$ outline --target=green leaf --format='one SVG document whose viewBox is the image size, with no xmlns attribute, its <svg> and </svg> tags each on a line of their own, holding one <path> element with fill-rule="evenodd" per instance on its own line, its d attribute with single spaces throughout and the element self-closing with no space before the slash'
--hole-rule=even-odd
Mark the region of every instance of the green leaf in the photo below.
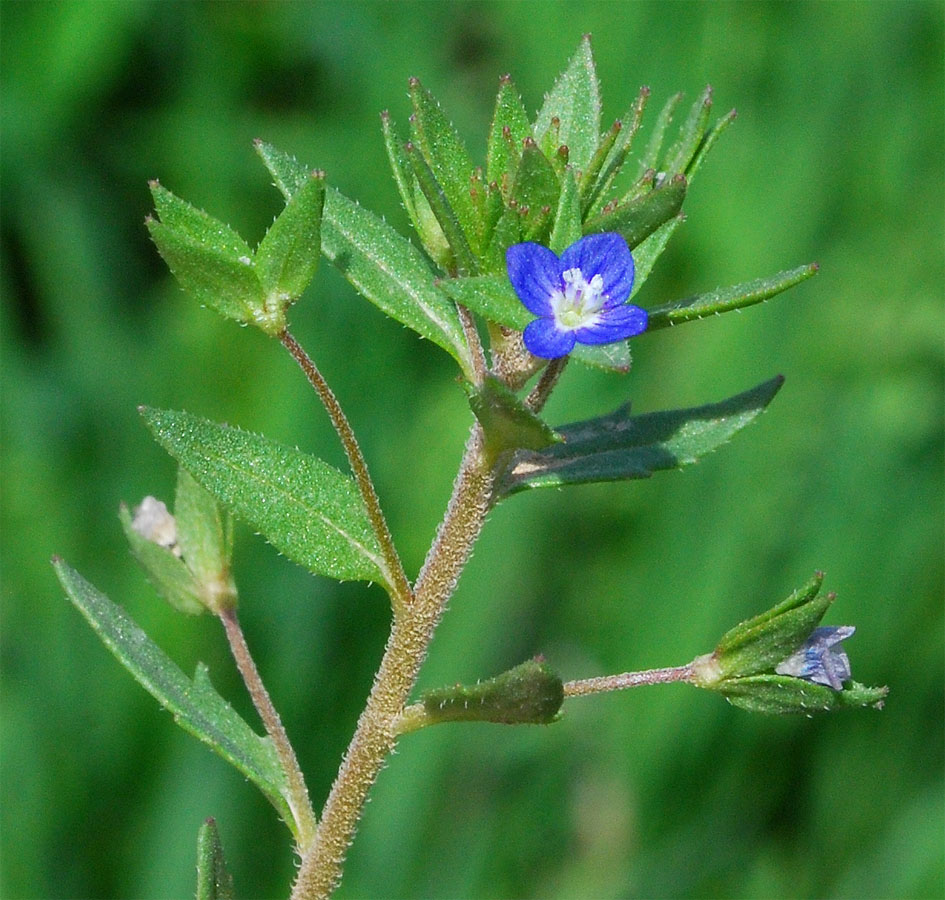
<svg viewBox="0 0 945 900">
<path fill-rule="evenodd" d="M 390 583 L 378 542 L 353 480 L 315 457 L 275 443 L 263 437 L 181 412 L 141 408 L 141 414 L 157 439 L 207 490 L 261 533 L 287 557 L 317 573 L 342 580 L 357 579 Z"/>
<path fill-rule="evenodd" d="M 466 376 L 472 378 L 473 365 L 455 306 L 433 285 L 433 275 L 423 255 L 405 238 L 379 218 L 334 190 L 326 192 L 322 224 L 322 251 L 363 296 L 379 307 L 385 313 L 443 348 L 457 360 Z M 309 170 L 292 157 L 261 141 L 256 141 L 254 146 L 286 198 L 290 198 L 304 182 Z"/>
<path fill-rule="evenodd" d="M 678 139 L 668 150 L 664 161 L 659 168 L 668 174 L 685 173 L 694 157 L 705 133 L 712 105 L 712 88 L 709 84 L 693 105 L 687 118 L 681 127 Z"/>
<path fill-rule="evenodd" d="M 196 900 L 234 900 L 235 896 L 232 876 L 227 868 L 223 850 L 215 820 L 209 817 L 201 826 L 198 832 L 197 851 L 197 881 Z"/>
<path fill-rule="evenodd" d="M 128 508 L 122 503 L 119 512 L 119 518 L 133 554 L 144 570 L 158 594 L 177 610 L 189 615 L 197 615 L 209 611 L 200 596 L 200 585 L 181 557 L 174 554 L 172 550 L 147 538 L 134 529 Z"/>
<path fill-rule="evenodd" d="M 315 274 L 321 254 L 320 230 L 325 193 L 324 172 L 312 172 L 290 199 L 282 212 L 276 219 L 261 242 L 256 253 L 256 272 L 266 291 L 293 302 L 299 298 Z"/>
<path fill-rule="evenodd" d="M 255 272 L 251 255 L 235 258 L 213 247 L 202 244 L 188 235 L 154 219 L 148 219 L 146 223 L 155 245 L 183 290 L 199 302 L 226 317 L 244 324 L 253 323 L 264 317 L 266 306 L 265 292 Z"/>
<path fill-rule="evenodd" d="M 416 181 L 411 171 L 400 140 L 397 135 L 388 111 L 381 112 L 382 129 L 384 141 L 395 182 L 402 199 L 407 214 L 415 228 L 419 231 L 419 227 L 415 202 Z"/>
<path fill-rule="evenodd" d="M 590 162 L 598 146 L 600 130 L 600 100 L 599 89 L 589 36 L 585 35 L 565 71 L 560 75 L 552 89 L 547 95 L 535 121 L 534 134 L 536 140 L 540 145 L 545 146 L 543 139 L 552 127 L 552 119 L 557 118 L 560 123 L 555 145 L 564 144 L 569 148 L 569 162 L 578 170 L 584 170 Z"/>
<path fill-rule="evenodd" d="M 736 110 L 732 110 L 721 118 L 715 124 L 703 138 L 694 157 L 686 168 L 687 179 L 691 182 L 693 176 L 700 168 L 706 156 L 720 136 L 736 118 Z"/>
<path fill-rule="evenodd" d="M 484 261 L 483 267 L 486 271 L 503 274 L 506 270 L 506 252 L 509 246 L 522 241 L 522 218 L 516 207 L 504 207 L 492 233 Z"/>
<path fill-rule="evenodd" d="M 455 306 L 434 284 L 434 276 L 424 258 L 409 241 L 378 217 L 333 190 L 328 190 L 321 233 L 323 252 L 360 293 L 388 315 L 447 350 L 470 377 L 473 369 L 470 355 Z"/>
<path fill-rule="evenodd" d="M 570 167 L 565 171 L 561 184 L 561 190 L 553 227 L 548 246 L 555 254 L 560 255 L 568 247 L 580 240 L 582 236 L 582 217 L 580 197 L 573 171 Z"/>
<path fill-rule="evenodd" d="M 526 239 L 542 241 L 542 225 L 550 225 L 552 212 L 556 209 L 560 190 L 559 180 L 551 164 L 532 138 L 526 138 L 516 171 L 510 201 L 516 205 L 522 215 L 522 229 Z"/>
<path fill-rule="evenodd" d="M 777 664 L 787 658 L 803 643 L 819 624 L 835 597 L 832 593 L 818 596 L 824 576 L 818 572 L 809 582 L 773 608 L 732 628 L 722 637 L 713 654 L 718 667 L 719 676 L 723 678 L 754 675 L 773 670 Z"/>
<path fill-rule="evenodd" d="M 630 201 L 604 212 L 586 223 L 585 229 L 586 233 L 617 232 L 623 236 L 632 250 L 646 238 L 660 227 L 679 213 L 686 195 L 687 183 L 684 176 L 678 174 L 658 188 Z"/>
<path fill-rule="evenodd" d="M 610 187 L 622 168 L 630 152 L 633 139 L 638 132 L 651 89 L 643 85 L 634 104 L 621 121 L 622 126 L 615 142 L 592 189 L 587 192 L 583 205 L 585 215 L 591 210 L 599 199 Z"/>
<path fill-rule="evenodd" d="M 555 429 L 566 442 L 535 452 L 521 451 L 516 453 L 496 492 L 497 499 L 528 489 L 649 477 L 655 471 L 688 465 L 720 446 L 757 417 L 777 392 L 784 380 L 778 376 L 748 391 L 718 403 L 694 408 L 630 416 L 627 405 L 608 415 Z"/>
<path fill-rule="evenodd" d="M 628 341 L 619 341 L 610 344 L 594 345 L 577 344 L 570 354 L 571 358 L 591 367 L 623 374 L 629 373 L 631 366 L 631 355 Z"/>
<path fill-rule="evenodd" d="M 487 375 L 482 385 L 475 389 L 471 385 L 466 388 L 469 398 L 470 407 L 483 428 L 486 446 L 489 452 L 494 455 L 506 450 L 523 448 L 539 450 L 559 442 L 561 438 L 542 419 L 525 407 L 521 400 L 495 376 Z"/>
<path fill-rule="evenodd" d="M 230 570 L 232 547 L 231 539 L 232 529 L 214 496 L 202 487 L 181 465 L 178 469 L 178 478 L 174 509 L 178 535 L 178 545 L 188 569 L 192 572 L 201 592 L 205 605 L 217 614 L 223 609 L 235 607 L 237 594 Z"/>
<path fill-rule="evenodd" d="M 219 255 L 235 260 L 245 257 L 252 258 L 254 254 L 249 245 L 230 227 L 178 197 L 154 180 L 149 184 L 156 211 L 162 223 L 170 229 L 192 239 L 195 243 L 218 251 Z"/>
<path fill-rule="evenodd" d="M 580 176 L 580 192 L 583 199 L 582 207 L 585 212 L 590 209 L 597 184 L 606 161 L 612 154 L 624 125 L 620 120 L 616 120 L 608 132 L 603 135 L 589 163 Z"/>
<path fill-rule="evenodd" d="M 657 168 L 661 150 L 666 131 L 674 115 L 676 109 L 684 96 L 682 93 L 677 93 L 669 98 L 659 114 L 646 149 L 640 160 L 640 173 Z"/>
<path fill-rule="evenodd" d="M 751 712 L 780 715 L 787 714 L 799 714 L 810 716 L 816 713 L 831 712 L 841 709 L 869 706 L 880 709 L 888 692 L 888 687 L 868 687 L 855 682 L 850 683 L 840 692 L 826 686 L 788 676 L 769 674 L 726 680 L 713 689 L 724 695 L 731 704 Z"/>
<path fill-rule="evenodd" d="M 467 235 L 435 174 L 419 149 L 414 143 L 408 142 L 405 146 L 405 152 L 419 186 L 450 248 L 455 267 L 460 275 L 475 275 L 478 270 L 478 264 L 472 252 Z M 473 225 L 479 224 L 477 220 Z"/>
<path fill-rule="evenodd" d="M 503 75 L 500 81 L 487 147 L 486 181 L 490 184 L 494 182 L 500 185 L 504 176 L 510 176 L 517 166 L 520 149 L 525 138 L 530 135 L 530 127 L 527 114 L 517 91 L 509 75 Z"/>
<path fill-rule="evenodd" d="M 413 142 L 419 149 L 440 186 L 462 229 L 469 238 L 479 232 L 479 222 L 469 192 L 473 166 L 470 156 L 455 130 L 437 102 L 415 77 L 409 80 L 409 91 L 414 111 L 411 120 L 411 130 Z"/>
<path fill-rule="evenodd" d="M 193 681 L 136 625 L 126 613 L 58 557 L 53 560 L 54 569 L 67 594 L 108 648 L 148 692 L 173 714 L 176 722 L 185 730 L 205 743 L 236 768 L 262 791 L 294 833 L 295 827 L 287 802 L 288 787 L 271 740 L 258 735 L 211 686 L 205 665 L 198 664 Z"/>
<path fill-rule="evenodd" d="M 520 331 L 535 317 L 523 305 L 517 296 L 510 282 L 507 274 L 478 276 L 467 278 L 445 279 L 438 282 L 438 286 L 456 302 L 483 316 L 486 320 Z"/>
<path fill-rule="evenodd" d="M 697 295 L 690 298 L 658 306 L 649 311 L 648 332 L 654 330 L 749 306 L 768 299 L 816 274 L 819 268 L 817 262 L 779 273 L 775 275 Z"/>
<path fill-rule="evenodd" d="M 631 300 L 647 280 L 656 262 L 676 230 L 685 220 L 685 215 L 681 213 L 665 223 L 643 241 L 635 247 L 632 253 L 635 267 L 634 276 L 634 282 L 630 296 Z M 648 328 L 652 327 L 648 318 Z"/>
<path fill-rule="evenodd" d="M 428 724 L 452 721 L 482 721 L 503 724 L 549 724 L 557 720 L 564 698 L 563 684 L 559 676 L 540 659 L 532 659 L 493 678 L 469 686 L 459 684 L 449 687 L 425 692 L 421 697 Z"/>
</svg>

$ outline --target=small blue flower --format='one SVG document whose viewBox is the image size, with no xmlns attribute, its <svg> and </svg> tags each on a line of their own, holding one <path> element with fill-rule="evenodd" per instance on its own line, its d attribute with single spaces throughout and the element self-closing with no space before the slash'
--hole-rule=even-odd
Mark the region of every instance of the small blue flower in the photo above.
<svg viewBox="0 0 945 900">
<path fill-rule="evenodd" d="M 547 247 L 533 242 L 520 243 L 509 247 L 506 258 L 509 280 L 524 306 L 537 317 L 524 330 L 524 343 L 532 355 L 552 360 L 567 355 L 578 344 L 605 344 L 623 340 L 643 332 L 647 326 L 647 312 L 640 307 L 626 303 L 634 281 L 634 262 L 626 240 L 616 232 L 588 235 L 567 248 L 559 257 Z"/>
<path fill-rule="evenodd" d="M 837 691 L 842 690 L 843 682 L 851 678 L 851 669 L 849 659 L 843 649 L 831 649 L 854 634 L 855 626 L 817 627 L 801 647 L 790 656 L 777 665 L 775 673 L 792 676 L 830 687 Z"/>
</svg>

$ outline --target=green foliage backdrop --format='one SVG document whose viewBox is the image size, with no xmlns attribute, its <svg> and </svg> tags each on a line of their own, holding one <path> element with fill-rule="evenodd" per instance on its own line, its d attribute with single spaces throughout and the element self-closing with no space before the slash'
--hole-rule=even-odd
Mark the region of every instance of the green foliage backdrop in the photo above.
<svg viewBox="0 0 945 900">
<path fill-rule="evenodd" d="M 584 32 L 592 32 L 608 120 L 622 113 L 643 82 L 658 102 L 714 84 L 717 109 L 740 112 L 687 199 L 689 218 L 638 300 L 647 305 L 818 260 L 818 277 L 762 308 L 638 339 L 629 380 L 574 368 L 548 413 L 553 423 L 598 415 L 630 397 L 637 412 L 718 400 L 782 372 L 786 385 L 760 423 L 696 467 L 641 482 L 521 495 L 496 510 L 433 646 L 421 688 L 486 676 L 542 651 L 567 678 L 683 662 L 708 649 L 726 628 L 778 600 L 821 567 L 840 596 L 829 621 L 858 626 L 849 648 L 857 680 L 892 687 L 887 709 L 787 721 L 748 716 L 712 696 L 674 685 L 568 703 L 565 720 L 547 729 L 454 724 L 407 737 L 375 786 L 340 897 L 940 897 L 943 893 L 943 183 L 943 4 L 937 3 L 254 3 L 2 3 L 2 127 L 3 577 L 2 896 L 178 898 L 192 894 L 197 826 L 216 815 L 241 897 L 283 896 L 294 868 L 286 833 L 267 803 L 243 778 L 182 732 L 119 667 L 63 596 L 47 561 L 58 552 L 128 610 L 188 673 L 204 660 L 216 687 L 255 722 L 215 620 L 182 618 L 158 600 L 130 558 L 116 515 L 119 502 L 173 494 L 174 467 L 138 419 L 136 404 L 178 408 L 266 433 L 343 466 L 343 456 L 314 397 L 275 343 L 193 306 L 171 281 L 143 226 L 151 177 L 257 240 L 282 203 L 250 146 L 259 136 L 326 170 L 329 181 L 407 230 L 385 159 L 377 113 L 407 119 L 406 77 L 416 74 L 438 95 L 479 157 L 499 75 L 510 70 L 532 112 Z M 381 316 L 326 266 L 290 316 L 358 428 L 407 568 L 416 572 L 448 494 L 470 415 L 447 355 Z M 389 614 L 381 590 L 308 576 L 242 527 L 236 539 L 244 628 L 321 803 L 380 659 Z"/>
</svg>

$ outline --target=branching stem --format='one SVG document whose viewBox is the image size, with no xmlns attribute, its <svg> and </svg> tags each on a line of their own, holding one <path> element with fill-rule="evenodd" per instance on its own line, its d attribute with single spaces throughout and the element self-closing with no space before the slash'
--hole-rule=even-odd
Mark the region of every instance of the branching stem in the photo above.
<svg viewBox="0 0 945 900">
<path fill-rule="evenodd" d="M 412 603 L 412 592 L 380 505 L 379 499 L 364 458 L 349 422 L 334 394 L 314 362 L 287 329 L 279 333 L 279 339 L 299 365 L 321 401 L 341 442 L 378 541 L 386 564 L 388 585 L 396 619 Z"/>
<path fill-rule="evenodd" d="M 313 841 L 316 830 L 316 821 L 303 776 L 293 749 L 277 712 L 264 685 L 250 652 L 234 609 L 225 609 L 219 613 L 235 662 L 267 732 L 274 746 L 287 780 L 289 793 L 287 800 L 294 820 L 299 852 L 303 854 Z"/>
<path fill-rule="evenodd" d="M 479 536 L 489 506 L 494 476 L 484 456 L 481 430 L 477 423 L 472 430 L 447 510 L 415 586 L 413 604 L 395 622 L 369 697 L 322 813 L 315 841 L 303 856 L 291 900 L 317 900 L 328 897 L 340 878 L 343 861 L 370 788 L 397 739 L 397 727 L 440 617 Z"/>
</svg>

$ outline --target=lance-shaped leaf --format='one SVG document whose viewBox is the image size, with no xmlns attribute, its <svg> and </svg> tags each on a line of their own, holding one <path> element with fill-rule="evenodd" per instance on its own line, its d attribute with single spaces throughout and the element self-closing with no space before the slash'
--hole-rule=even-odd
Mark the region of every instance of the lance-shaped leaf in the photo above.
<svg viewBox="0 0 945 900">
<path fill-rule="evenodd" d="M 708 84 L 703 92 L 693 105 L 685 121 L 682 125 L 678 139 L 668 150 L 665 159 L 660 168 L 668 174 L 685 173 L 705 135 L 712 104 L 712 88 Z"/>
<path fill-rule="evenodd" d="M 201 826 L 198 832 L 197 853 L 197 881 L 196 900 L 234 900 L 235 896 L 232 876 L 227 867 L 221 842 L 215 820 L 209 817 Z"/>
<path fill-rule="evenodd" d="M 686 299 L 665 304 L 649 310 L 648 331 L 654 330 L 749 306 L 766 300 L 808 279 L 818 271 L 820 265 L 813 263 L 767 277 L 701 294 Z"/>
<path fill-rule="evenodd" d="M 401 141 L 398 137 L 388 111 L 384 110 L 381 114 L 382 130 L 385 145 L 395 182 L 399 192 L 406 211 L 414 227 L 418 228 L 417 214 L 415 204 L 415 197 L 417 186 L 408 161 L 404 153 Z"/>
<path fill-rule="evenodd" d="M 518 156 L 524 139 L 530 134 L 530 127 L 526 111 L 510 76 L 505 75 L 501 77 L 487 147 L 486 182 L 501 184 L 503 177 L 511 174 L 517 165 Z"/>
<path fill-rule="evenodd" d="M 478 266 L 469 243 L 468 236 L 456 214 L 442 186 L 417 145 L 409 141 L 404 148 L 408 162 L 411 166 L 418 185 L 426 200 L 451 251 L 452 259 L 457 271 L 464 276 L 477 274 Z M 478 226 L 478 222 L 472 221 L 472 226 Z"/>
<path fill-rule="evenodd" d="M 433 274 L 421 253 L 404 237 L 382 220 L 334 190 L 326 192 L 321 231 L 322 251 L 363 296 L 379 307 L 385 313 L 443 348 L 455 358 L 467 376 L 472 377 L 473 365 L 455 306 L 433 283 Z M 289 199 L 304 182 L 308 170 L 294 158 L 261 141 L 255 141 L 255 147 L 284 195 Z"/>
<path fill-rule="evenodd" d="M 781 387 L 784 378 L 778 376 L 750 390 L 721 402 L 701 407 L 631 416 L 627 405 L 609 415 L 556 429 L 566 442 L 535 452 L 519 451 L 514 457 L 496 492 L 498 499 L 526 489 L 649 477 L 655 471 L 682 467 L 695 462 L 724 443 L 758 416 Z"/>
<path fill-rule="evenodd" d="M 299 298 L 315 274 L 321 254 L 320 231 L 325 192 L 323 172 L 311 172 L 270 227 L 257 249 L 255 258 L 257 275 L 266 291 L 293 302 Z"/>
<path fill-rule="evenodd" d="M 643 195 L 606 211 L 587 222 L 585 229 L 586 233 L 609 232 L 618 232 L 624 237 L 631 249 L 635 247 L 661 226 L 679 213 L 686 195 L 687 183 L 685 176 L 676 175 L 662 186 Z"/>
<path fill-rule="evenodd" d="M 470 156 L 457 133 L 437 102 L 415 77 L 409 80 L 409 92 L 413 107 L 413 114 L 410 119 L 412 140 L 426 160 L 466 235 L 471 238 L 479 232 L 479 225 L 474 206 L 469 194 L 470 182 L 473 166 Z"/>
<path fill-rule="evenodd" d="M 498 379 L 489 374 L 479 388 L 467 387 L 470 407 L 483 428 L 486 446 L 490 453 L 494 455 L 506 450 L 523 448 L 539 450 L 559 442 L 561 438 L 541 418 L 524 406 L 521 400 Z"/>
<path fill-rule="evenodd" d="M 265 536 L 280 552 L 314 572 L 342 580 L 357 579 L 390 583 L 378 542 L 353 480 L 317 458 L 273 442 L 263 437 L 181 412 L 143 408 L 141 414 L 159 442 L 214 496 Z"/>
<path fill-rule="evenodd" d="M 560 123 L 554 145 L 565 144 L 569 149 L 569 161 L 577 169 L 583 171 L 589 164 L 598 146 L 600 130 L 600 95 L 589 35 L 584 35 L 577 51 L 547 96 L 534 124 L 534 136 L 540 145 L 545 146 L 544 138 L 552 127 L 552 119 L 557 119 Z"/>
<path fill-rule="evenodd" d="M 669 98 L 659 113 L 645 151 L 640 160 L 640 166 L 639 170 L 641 174 L 650 169 L 656 169 L 659 160 L 666 131 L 673 118 L 676 109 L 684 96 L 682 93 L 677 93 Z"/>
<path fill-rule="evenodd" d="M 706 156 L 720 136 L 736 118 L 736 110 L 732 109 L 724 116 L 718 120 L 702 139 L 696 152 L 686 169 L 687 178 L 690 182 L 695 173 L 699 170 Z"/>
<path fill-rule="evenodd" d="M 203 305 L 241 323 L 265 324 L 270 317 L 265 290 L 256 275 L 253 251 L 232 229 L 174 195 L 156 182 L 151 182 L 151 188 L 160 221 L 149 217 L 146 223 L 154 243 L 181 287 Z"/>
<path fill-rule="evenodd" d="M 532 138 L 526 138 L 515 174 L 511 198 L 523 213 L 522 228 L 525 239 L 541 241 L 541 225 L 550 228 L 552 215 L 557 206 L 560 189 L 559 180 L 551 164 Z"/>
<path fill-rule="evenodd" d="M 580 196 L 573 170 L 569 167 L 564 173 L 561 183 L 561 188 L 554 222 L 548 245 L 553 252 L 559 255 L 569 246 L 582 238 L 582 216 Z"/>
<path fill-rule="evenodd" d="M 125 612 L 63 561 L 55 558 L 53 564 L 60 582 L 67 594 L 108 648 L 143 687 L 164 707 L 169 710 L 182 728 L 208 745 L 259 787 L 294 832 L 296 828 L 287 803 L 288 788 L 274 748 L 270 740 L 257 734 L 212 687 L 204 664 L 198 664 L 194 678 L 190 679 L 137 625 Z"/>
</svg>

